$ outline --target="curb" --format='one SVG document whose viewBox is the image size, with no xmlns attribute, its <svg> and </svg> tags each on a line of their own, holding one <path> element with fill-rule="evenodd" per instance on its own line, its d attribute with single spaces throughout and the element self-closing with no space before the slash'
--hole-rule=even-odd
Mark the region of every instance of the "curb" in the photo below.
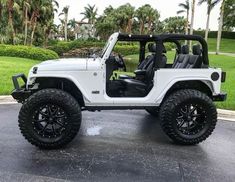
<svg viewBox="0 0 235 182">
<path fill-rule="evenodd" d="M 235 123 L 235 111 L 221 109 L 217 109 L 218 115 L 218 119 L 229 121 L 234 121 Z M 18 104 L 17 103 L 12 97 L 13 96 L 0 96 L 0 105 L 14 104 Z"/>
</svg>

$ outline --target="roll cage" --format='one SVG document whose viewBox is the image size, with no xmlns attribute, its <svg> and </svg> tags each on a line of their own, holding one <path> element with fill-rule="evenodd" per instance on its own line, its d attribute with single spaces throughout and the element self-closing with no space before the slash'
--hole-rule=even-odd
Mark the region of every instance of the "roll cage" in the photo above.
<svg viewBox="0 0 235 182">
<path fill-rule="evenodd" d="M 207 44 L 204 38 L 200 36 L 196 35 L 191 35 L 175 34 L 171 34 L 151 35 L 133 35 L 123 34 L 119 34 L 118 39 L 118 41 L 136 41 L 140 42 L 140 52 L 139 59 L 140 61 L 144 60 L 145 56 L 145 52 L 146 44 L 149 42 L 155 42 L 157 50 L 156 51 L 156 57 L 154 67 L 156 71 L 157 67 L 157 62 L 160 62 L 162 58 L 163 48 L 162 44 L 168 42 L 172 43 L 175 43 L 177 47 L 177 53 L 181 53 L 181 41 L 196 41 L 200 43 L 201 44 L 202 52 L 202 61 L 204 69 L 209 67 L 208 48 Z"/>
</svg>

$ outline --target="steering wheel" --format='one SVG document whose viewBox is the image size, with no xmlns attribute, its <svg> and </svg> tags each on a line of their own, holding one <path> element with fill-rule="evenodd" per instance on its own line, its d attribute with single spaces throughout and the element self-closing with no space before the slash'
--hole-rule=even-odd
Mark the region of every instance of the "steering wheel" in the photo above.
<svg viewBox="0 0 235 182">
<path fill-rule="evenodd" d="M 119 68 L 123 69 L 124 72 L 126 72 L 126 66 L 123 58 L 119 53 L 116 57 L 115 55 L 115 60 L 118 65 Z"/>
</svg>

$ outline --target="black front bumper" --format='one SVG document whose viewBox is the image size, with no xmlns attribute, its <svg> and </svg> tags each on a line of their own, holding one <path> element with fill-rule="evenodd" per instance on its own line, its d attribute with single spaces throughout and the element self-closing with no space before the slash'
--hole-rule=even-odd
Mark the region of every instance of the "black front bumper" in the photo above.
<svg viewBox="0 0 235 182">
<path fill-rule="evenodd" d="M 20 103 L 26 102 L 24 101 L 31 95 L 31 91 L 30 91 L 26 89 L 27 79 L 25 75 L 23 74 L 17 74 L 19 75 L 12 76 L 12 78 L 13 84 L 15 89 L 13 90 L 11 94 L 13 98 L 17 100 Z M 24 84 L 23 86 L 20 86 L 18 79 L 20 79 L 21 78 L 23 80 Z"/>
<path fill-rule="evenodd" d="M 227 93 L 221 93 L 212 97 L 214 99 L 212 100 L 216 102 L 221 101 L 225 101 L 227 98 Z"/>
</svg>

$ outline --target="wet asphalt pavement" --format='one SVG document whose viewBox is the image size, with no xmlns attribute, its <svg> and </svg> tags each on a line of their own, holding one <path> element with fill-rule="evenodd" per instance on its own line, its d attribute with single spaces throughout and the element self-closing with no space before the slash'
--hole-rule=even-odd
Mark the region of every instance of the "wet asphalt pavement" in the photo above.
<svg viewBox="0 0 235 182">
<path fill-rule="evenodd" d="M 50 151 L 38 149 L 27 142 L 20 133 L 17 125 L 17 118 L 20 105 L 0 105 L 0 181 L 88 181 L 176 181 L 235 181 L 235 122 L 225 122 L 219 121 L 215 131 L 211 137 L 201 144 L 194 146 L 182 146 L 174 145 L 164 134 L 161 130 L 157 119 L 148 115 L 145 111 L 106 111 L 93 113 L 87 112 L 83 112 L 83 121 L 80 132 L 73 142 L 63 149 Z"/>
</svg>

